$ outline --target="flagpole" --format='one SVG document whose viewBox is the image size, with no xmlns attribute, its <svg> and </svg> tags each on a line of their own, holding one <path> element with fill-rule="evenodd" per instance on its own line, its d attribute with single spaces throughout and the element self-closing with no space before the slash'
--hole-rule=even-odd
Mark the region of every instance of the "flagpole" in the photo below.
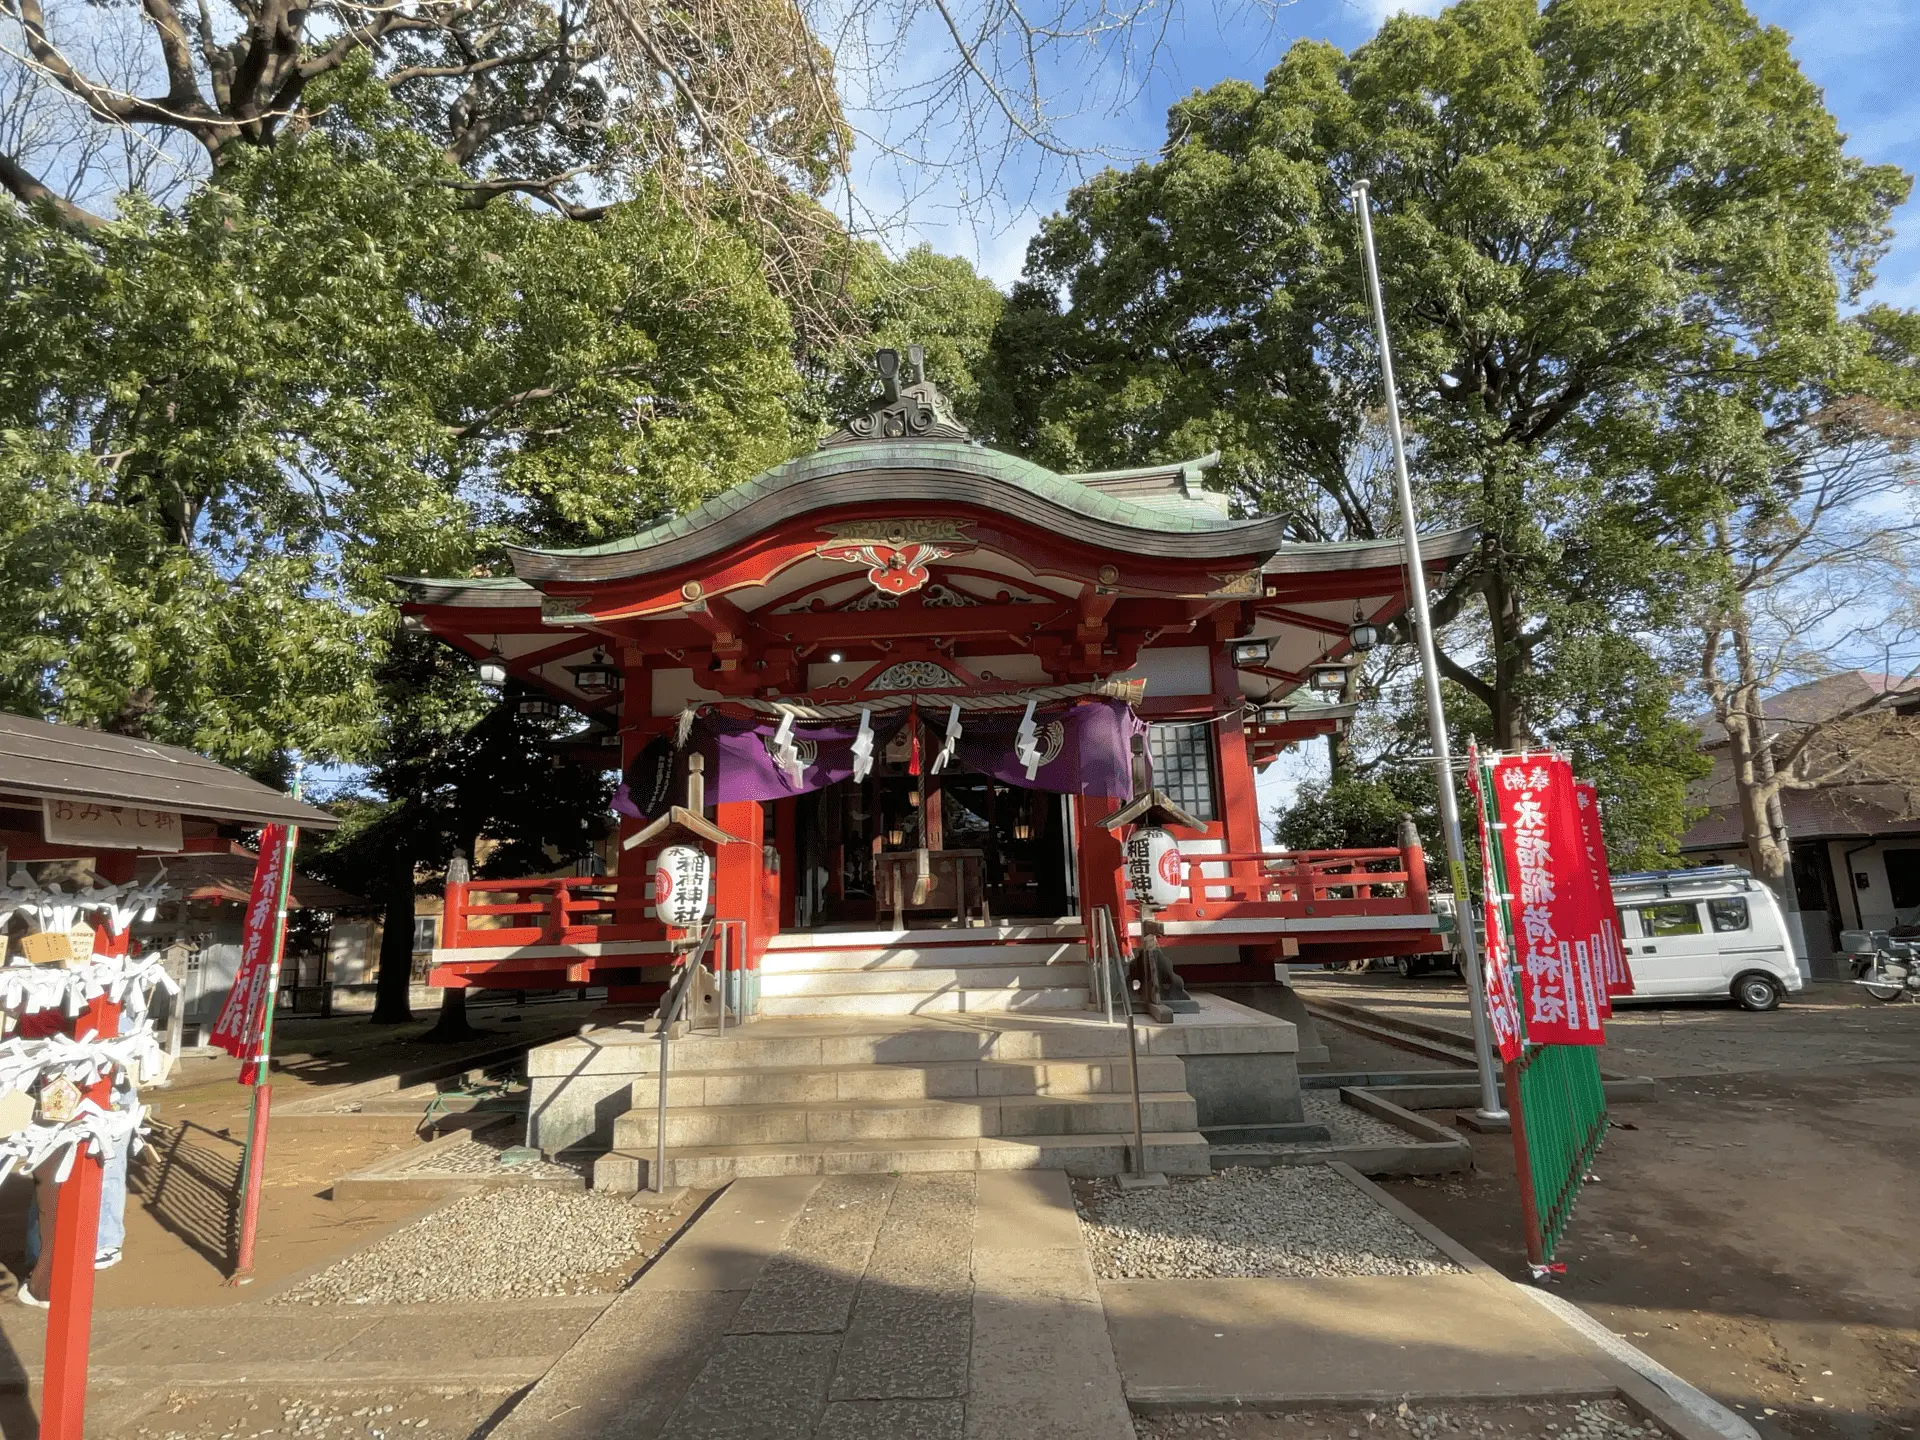
<svg viewBox="0 0 1920 1440">
<path fill-rule="evenodd" d="M 1392 364 L 1388 328 L 1371 227 L 1368 182 L 1361 180 L 1352 187 L 1351 196 L 1359 222 L 1385 396 L 1408 572 L 1409 596 L 1420 651 L 1427 713 L 1437 775 L 1439 808 L 1457 914 L 1463 972 L 1469 994 L 1474 1048 L 1481 1092 L 1479 1118 L 1490 1123 L 1505 1120 L 1506 1114 L 1494 1066 L 1479 945 L 1475 935 L 1458 804 L 1453 775 L 1439 671 Z"/>
<path fill-rule="evenodd" d="M 299 826 L 290 824 L 283 847 L 278 884 L 275 924 L 262 1012 L 260 1037 L 250 1104 L 248 1136 L 244 1157 L 244 1197 L 235 1268 L 229 1283 L 236 1286 L 250 1283 L 264 1175 L 264 1162 L 271 1102 L 270 1070 L 271 1038 L 285 939 L 293 857 L 299 835 Z M 292 796 L 297 802 L 302 796 L 302 780 L 297 772 Z"/>
</svg>

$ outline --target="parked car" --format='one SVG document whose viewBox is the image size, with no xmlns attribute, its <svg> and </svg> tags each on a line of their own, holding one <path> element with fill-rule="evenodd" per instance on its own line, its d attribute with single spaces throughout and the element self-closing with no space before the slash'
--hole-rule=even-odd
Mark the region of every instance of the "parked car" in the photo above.
<svg viewBox="0 0 1920 1440">
<path fill-rule="evenodd" d="M 1784 995 L 1802 990 L 1811 977 L 1793 952 L 1779 907 L 1772 891 L 1739 866 L 1716 866 L 1691 869 L 1623 874 L 1613 877 L 1613 895 L 1621 927 L 1621 940 L 1634 979 L 1636 999 L 1708 998 L 1728 995 L 1745 1010 L 1766 1012 L 1777 1007 Z"/>
</svg>

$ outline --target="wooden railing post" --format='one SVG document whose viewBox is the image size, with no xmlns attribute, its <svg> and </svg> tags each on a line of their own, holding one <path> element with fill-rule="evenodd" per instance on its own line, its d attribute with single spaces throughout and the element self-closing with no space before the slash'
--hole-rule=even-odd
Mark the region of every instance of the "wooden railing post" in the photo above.
<svg viewBox="0 0 1920 1440">
<path fill-rule="evenodd" d="M 466 945 L 466 913 L 468 884 L 456 881 L 447 883 L 444 892 L 441 937 L 442 948 L 454 948 Z"/>
<path fill-rule="evenodd" d="M 568 920 L 566 887 L 563 880 L 553 881 L 547 908 L 546 919 L 547 942 L 555 945 L 563 943 Z"/>
</svg>

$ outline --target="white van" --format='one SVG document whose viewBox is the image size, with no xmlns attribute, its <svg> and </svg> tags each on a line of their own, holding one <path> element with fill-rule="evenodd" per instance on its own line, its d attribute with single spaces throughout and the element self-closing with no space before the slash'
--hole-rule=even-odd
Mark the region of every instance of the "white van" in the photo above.
<svg viewBox="0 0 1920 1440">
<path fill-rule="evenodd" d="M 1622 943 L 1634 979 L 1636 999 L 1732 997 L 1744 1010 L 1767 1011 L 1776 1008 L 1784 994 L 1801 991 L 1810 978 L 1794 955 L 1774 893 L 1743 869 L 1731 865 L 1626 874 L 1613 877 L 1613 897 L 1618 911 Z"/>
</svg>

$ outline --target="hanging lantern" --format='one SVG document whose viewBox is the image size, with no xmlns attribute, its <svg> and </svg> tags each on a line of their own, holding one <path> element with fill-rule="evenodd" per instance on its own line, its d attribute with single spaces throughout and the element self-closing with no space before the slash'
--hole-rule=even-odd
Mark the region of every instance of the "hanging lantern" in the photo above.
<svg viewBox="0 0 1920 1440">
<path fill-rule="evenodd" d="M 676 845 L 662 849 L 655 861 L 654 882 L 656 914 L 664 924 L 681 929 L 694 929 L 704 921 L 711 889 L 712 861 L 706 853 L 692 846 Z"/>
<path fill-rule="evenodd" d="M 543 720 L 552 720 L 560 715 L 560 706 L 552 700 L 542 696 L 528 695 L 520 698 L 517 702 L 518 713 L 524 718 Z"/>
<path fill-rule="evenodd" d="M 1258 706 L 1256 712 L 1257 724 L 1264 726 L 1276 726 L 1287 723 L 1290 713 L 1290 708 L 1284 704 L 1273 702 L 1265 702 Z"/>
<path fill-rule="evenodd" d="M 496 643 L 490 650 L 487 656 L 481 659 L 476 666 L 476 677 L 481 685 L 497 690 L 503 688 L 508 682 L 509 674 L 505 659 Z"/>
<path fill-rule="evenodd" d="M 590 662 L 581 665 L 563 667 L 573 675 L 575 688 L 583 695 L 598 696 L 617 692 L 622 688 L 623 678 L 619 669 L 607 662 L 602 650 L 596 649 Z"/>
<path fill-rule="evenodd" d="M 1238 668 L 1265 666 L 1270 659 L 1273 641 L 1267 637 L 1244 637 L 1227 641 L 1233 665 Z"/>
<path fill-rule="evenodd" d="M 1149 908 L 1160 909 L 1175 904 L 1184 898 L 1183 858 L 1176 840 L 1169 832 L 1157 827 L 1138 830 L 1127 840 L 1126 857 L 1129 883 L 1137 900 Z"/>
<path fill-rule="evenodd" d="M 1348 674 L 1347 666 L 1335 664 L 1314 666 L 1309 673 L 1308 687 L 1317 693 L 1328 694 L 1338 694 L 1346 689 Z"/>
<path fill-rule="evenodd" d="M 1366 618 L 1360 604 L 1356 602 L 1353 622 L 1349 631 L 1349 640 L 1352 650 L 1357 653 L 1363 653 L 1373 648 L 1379 639 L 1376 627 Z"/>
</svg>

